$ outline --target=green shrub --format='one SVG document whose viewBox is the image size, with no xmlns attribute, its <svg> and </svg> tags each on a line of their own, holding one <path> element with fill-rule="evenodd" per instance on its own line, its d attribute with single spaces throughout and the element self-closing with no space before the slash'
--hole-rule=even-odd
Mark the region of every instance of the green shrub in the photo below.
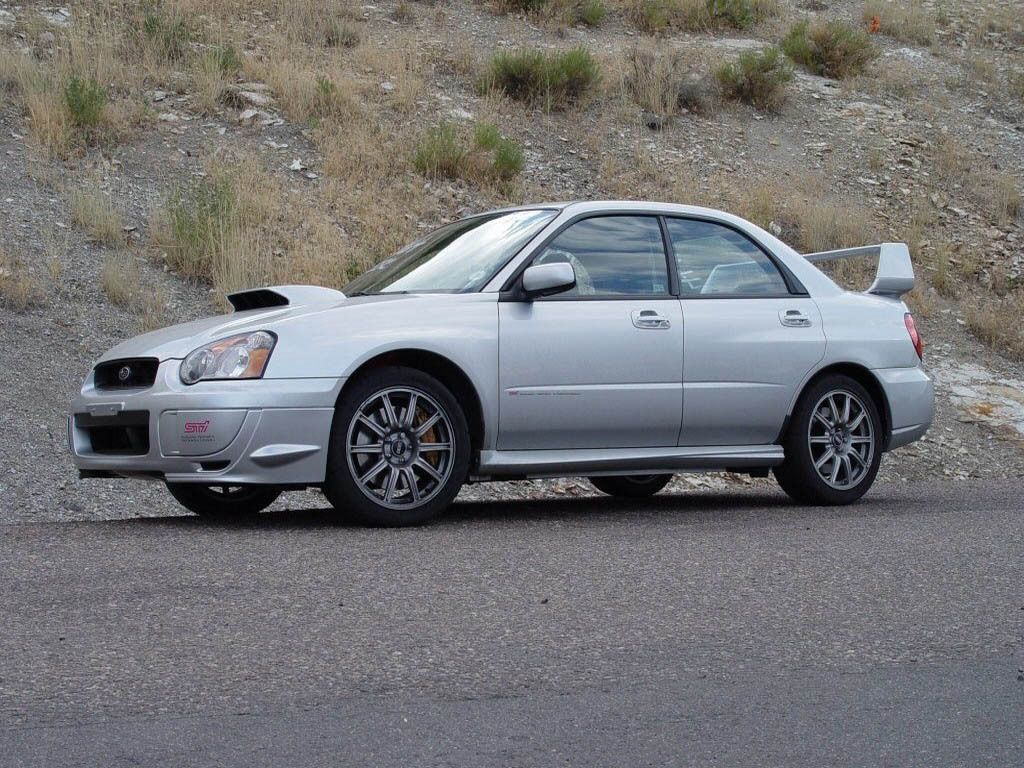
<svg viewBox="0 0 1024 768">
<path fill-rule="evenodd" d="M 480 123 L 476 125 L 474 132 L 474 140 L 476 147 L 486 150 L 492 150 L 496 148 L 502 140 L 499 129 L 494 124 L 488 123 Z"/>
<path fill-rule="evenodd" d="M 722 65 L 715 73 L 724 96 L 746 102 L 758 108 L 770 111 L 778 111 L 786 99 L 785 86 L 793 77 L 792 67 L 778 47 L 770 46 L 759 52 L 750 51 L 742 53 L 736 61 Z"/>
<path fill-rule="evenodd" d="M 656 34 L 670 26 L 691 31 L 706 31 L 717 28 L 746 29 L 768 17 L 778 14 L 778 0 L 633 0 L 629 10 L 629 15 L 636 26 L 643 31 Z"/>
<path fill-rule="evenodd" d="M 575 13 L 576 19 L 580 22 L 588 26 L 593 27 L 599 26 L 607 14 L 607 8 L 602 0 L 583 0 L 583 2 L 577 6 Z"/>
<path fill-rule="evenodd" d="M 706 5 L 709 18 L 715 24 L 732 27 L 738 29 L 746 29 L 753 25 L 757 19 L 752 0 L 707 0 Z"/>
<path fill-rule="evenodd" d="M 640 0 L 631 7 L 629 14 L 633 22 L 640 30 L 649 34 L 658 34 L 668 27 L 674 16 L 675 7 L 670 0 Z"/>
<path fill-rule="evenodd" d="M 204 56 L 208 58 L 217 71 L 226 76 L 233 75 L 239 72 L 242 67 L 242 59 L 236 48 L 230 44 L 215 46 L 207 51 Z"/>
<path fill-rule="evenodd" d="M 415 170 L 430 178 L 441 178 L 509 182 L 523 169 L 524 155 L 522 148 L 514 141 L 502 136 L 497 126 L 487 122 L 475 125 L 472 150 L 467 149 L 458 129 L 451 124 L 442 123 L 428 131 L 417 147 L 413 160 Z"/>
<path fill-rule="evenodd" d="M 361 42 L 362 36 L 357 27 L 343 20 L 332 20 L 326 27 L 324 39 L 324 45 L 328 47 L 335 47 L 352 48 L 357 46 Z"/>
<path fill-rule="evenodd" d="M 547 53 L 537 50 L 523 50 L 511 53 L 496 53 L 478 84 L 479 90 L 484 93 L 494 90 L 501 92 L 510 98 L 551 109 L 558 109 L 580 101 L 599 81 L 600 77 L 598 65 L 590 53 L 581 47 L 559 53 Z"/>
<path fill-rule="evenodd" d="M 161 247 L 166 249 L 168 265 L 185 277 L 201 280 L 215 281 L 226 245 L 237 228 L 240 208 L 238 192 L 234 182 L 225 175 L 206 176 L 186 186 L 178 187 L 169 198 L 155 228 L 155 238 Z"/>
<path fill-rule="evenodd" d="M 878 54 L 867 32 L 840 20 L 831 20 L 813 24 L 803 21 L 793 26 L 782 42 L 782 47 L 787 56 L 813 73 L 835 78 L 841 78 L 860 73 Z"/>
<path fill-rule="evenodd" d="M 508 139 L 502 139 L 495 149 L 495 154 L 492 163 L 492 169 L 495 176 L 502 181 L 509 181 L 520 173 L 524 165 L 524 154 L 522 148 L 516 143 Z"/>
<path fill-rule="evenodd" d="M 175 13 L 167 13 L 158 6 L 152 6 L 145 12 L 142 30 L 145 38 L 154 48 L 159 57 L 170 62 L 180 62 L 189 52 L 192 36 L 191 30 L 185 18 Z"/>
<path fill-rule="evenodd" d="M 539 11 L 547 4 L 547 0 L 498 0 L 497 5 L 498 9 L 505 13 L 519 12 L 524 13 L 530 13 Z"/>
<path fill-rule="evenodd" d="M 522 170 L 524 163 L 524 154 L 522 148 L 513 140 L 502 136 L 497 126 L 489 123 L 478 123 L 474 131 L 474 144 L 476 149 L 486 153 L 493 153 L 491 157 L 478 164 L 483 169 L 483 175 L 495 178 L 502 181 L 509 181 L 517 175 Z"/>
<path fill-rule="evenodd" d="M 90 131 L 98 127 L 103 119 L 103 113 L 108 99 L 106 89 L 93 78 L 83 79 L 76 76 L 70 78 L 65 87 L 65 100 L 73 124 L 82 129 Z"/>
<path fill-rule="evenodd" d="M 429 130 L 416 149 L 414 156 L 414 166 L 417 171 L 430 178 L 459 178 L 462 171 L 466 150 L 454 126 L 447 123 L 443 123 Z"/>
</svg>

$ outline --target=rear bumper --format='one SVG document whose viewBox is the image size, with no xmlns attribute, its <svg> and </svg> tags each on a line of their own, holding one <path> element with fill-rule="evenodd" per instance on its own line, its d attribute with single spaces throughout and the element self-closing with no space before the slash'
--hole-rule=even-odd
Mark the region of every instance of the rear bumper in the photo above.
<svg viewBox="0 0 1024 768">
<path fill-rule="evenodd" d="M 891 432 L 885 450 L 891 450 L 906 445 L 919 439 L 925 434 L 931 425 L 934 417 L 934 386 L 929 376 L 919 367 L 909 368 L 875 369 L 874 373 L 885 394 L 889 410 Z"/>
<path fill-rule="evenodd" d="M 84 477 L 113 475 L 156 478 L 172 482 L 296 485 L 323 483 L 334 404 L 345 379 L 325 378 L 206 382 L 186 387 L 177 379 L 178 360 L 161 363 L 154 386 L 143 390 L 96 390 L 91 376 L 74 402 L 68 420 L 68 440 L 73 462 Z"/>
</svg>

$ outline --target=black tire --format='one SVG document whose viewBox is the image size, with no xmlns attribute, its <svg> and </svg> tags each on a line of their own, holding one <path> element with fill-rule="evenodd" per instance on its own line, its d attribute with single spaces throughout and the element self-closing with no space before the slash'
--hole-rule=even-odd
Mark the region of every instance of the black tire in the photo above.
<svg viewBox="0 0 1024 768">
<path fill-rule="evenodd" d="M 210 486 L 188 483 L 168 483 L 167 487 L 172 496 L 183 506 L 194 513 L 203 517 L 225 519 L 241 519 L 254 516 L 274 502 L 282 491 L 274 486 L 253 485 L 243 486 Z"/>
<path fill-rule="evenodd" d="M 654 495 L 664 488 L 671 480 L 674 475 L 666 474 L 664 475 L 623 476 L 598 476 L 589 478 L 590 483 L 604 493 L 612 496 L 624 498 L 642 498 Z"/>
<path fill-rule="evenodd" d="M 425 372 L 410 367 L 390 366 L 376 369 L 360 377 L 346 388 L 335 410 L 324 487 L 325 494 L 343 520 L 384 528 L 422 524 L 446 508 L 454 499 L 468 475 L 471 447 L 469 430 L 464 413 L 452 393 L 439 381 Z M 371 409 L 385 391 L 393 398 L 396 421 L 403 421 L 409 414 L 409 400 L 403 401 L 404 393 L 416 392 L 418 405 L 412 408 L 412 421 L 439 413 L 443 416 L 428 433 L 417 436 L 417 425 L 388 425 L 382 410 L 374 423 L 386 433 L 379 437 L 380 457 L 365 458 L 360 454 L 349 454 L 350 431 L 368 429 L 353 421 L 364 406 Z M 393 504 L 404 503 L 403 509 L 387 506 L 387 488 L 370 488 L 380 478 L 381 486 L 396 472 L 400 485 L 389 486 L 397 494 Z M 384 466 L 368 485 L 361 484 L 355 472 L 367 473 L 383 461 Z M 412 486 L 423 481 L 422 501 L 414 500 L 406 470 L 413 475 Z M 447 452 L 426 452 L 426 445 L 450 444 Z M 430 462 L 439 478 L 434 480 L 422 468 L 422 460 Z M 401 456 L 392 448 L 384 449 L 384 445 L 401 447 Z"/>
<path fill-rule="evenodd" d="M 811 383 L 801 396 L 793 412 L 783 443 L 785 454 L 784 462 L 772 470 L 783 490 L 796 502 L 813 505 L 842 505 L 851 503 L 861 498 L 871 486 L 877 474 L 881 459 L 884 436 L 878 406 L 871 395 L 859 382 L 845 375 L 831 374 Z M 870 426 L 870 456 L 862 456 L 858 448 L 858 464 L 850 454 L 852 445 L 847 445 L 842 436 L 844 431 L 849 439 L 850 430 L 844 428 L 841 417 L 837 422 L 839 435 L 835 437 L 821 421 L 821 428 L 827 434 L 813 438 L 819 442 L 812 448 L 810 430 L 816 407 L 830 393 L 837 394 L 841 403 L 843 395 L 852 396 L 861 407 Z M 842 465 L 848 464 L 862 474 L 851 473 L 846 479 L 854 481 L 847 487 L 834 487 L 820 475 L 814 464 L 824 459 L 830 449 L 834 457 L 823 464 L 822 471 L 826 473 L 840 463 L 840 472 L 849 472 Z M 826 419 L 832 411 L 826 405 L 819 409 Z M 834 438 L 840 445 L 838 451 L 829 441 Z M 868 427 L 858 426 L 855 432 L 864 432 Z M 863 442 L 863 434 L 854 436 Z"/>
</svg>

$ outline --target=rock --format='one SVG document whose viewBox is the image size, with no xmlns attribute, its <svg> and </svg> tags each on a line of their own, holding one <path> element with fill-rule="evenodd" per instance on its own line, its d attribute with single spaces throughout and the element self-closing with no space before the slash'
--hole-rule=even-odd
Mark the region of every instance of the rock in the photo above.
<svg viewBox="0 0 1024 768">
<path fill-rule="evenodd" d="M 473 120 L 473 114 L 466 110 L 458 107 L 454 107 L 449 112 L 451 117 L 458 120 Z"/>
<path fill-rule="evenodd" d="M 261 92 L 248 90 L 242 90 L 237 93 L 243 101 L 257 107 L 265 107 L 274 103 L 274 99 L 269 94 Z"/>
<path fill-rule="evenodd" d="M 40 15 L 50 24 L 63 27 L 69 25 L 71 21 L 71 10 L 62 6 L 57 8 L 46 8 L 41 10 Z"/>
<path fill-rule="evenodd" d="M 299 172 L 305 170 L 306 166 L 304 166 L 299 158 L 295 158 L 289 167 L 289 170 Z"/>
<path fill-rule="evenodd" d="M 16 20 L 16 16 L 11 12 L 0 8 L 0 29 L 12 27 Z"/>
<path fill-rule="evenodd" d="M 667 116 L 643 110 L 641 118 L 645 126 L 651 130 L 656 131 L 660 131 L 665 128 L 669 121 Z"/>
<path fill-rule="evenodd" d="M 396 87 L 395 84 L 389 81 L 385 81 L 380 84 L 380 90 L 386 93 L 390 93 L 394 91 Z"/>
<path fill-rule="evenodd" d="M 171 112 L 163 112 L 158 114 L 158 120 L 162 122 L 173 123 L 180 122 L 182 118 L 175 113 Z"/>
<path fill-rule="evenodd" d="M 151 95 L 151 101 L 154 103 L 158 103 L 164 101 L 167 97 L 167 92 L 160 90 L 154 90 Z"/>
</svg>

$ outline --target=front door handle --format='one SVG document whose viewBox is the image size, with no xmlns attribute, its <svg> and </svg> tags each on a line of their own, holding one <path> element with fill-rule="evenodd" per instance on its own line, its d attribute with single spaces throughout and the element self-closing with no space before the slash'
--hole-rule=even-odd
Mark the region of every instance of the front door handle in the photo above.
<svg viewBox="0 0 1024 768">
<path fill-rule="evenodd" d="M 670 320 L 653 310 L 634 310 L 631 314 L 632 324 L 639 329 L 667 329 L 671 327 Z"/>
<path fill-rule="evenodd" d="M 779 311 L 780 320 L 783 326 L 792 327 L 808 327 L 812 325 L 811 319 L 805 313 L 800 310 L 794 309 Z"/>
</svg>

